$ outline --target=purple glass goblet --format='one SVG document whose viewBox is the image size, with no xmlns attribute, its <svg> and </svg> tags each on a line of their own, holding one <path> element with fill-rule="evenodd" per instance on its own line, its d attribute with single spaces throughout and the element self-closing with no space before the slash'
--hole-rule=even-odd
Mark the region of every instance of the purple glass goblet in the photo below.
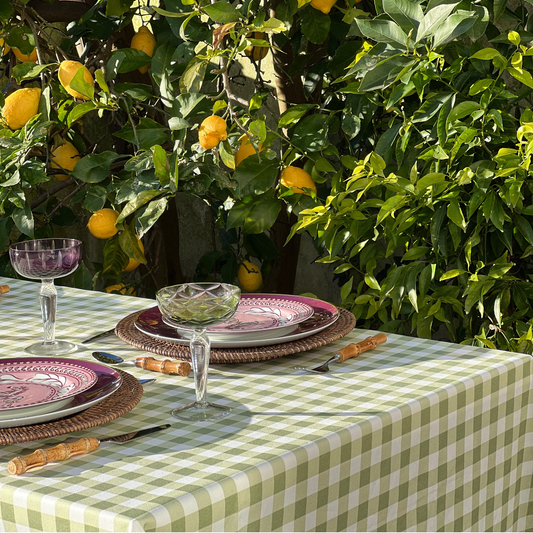
<svg viewBox="0 0 533 533">
<path fill-rule="evenodd" d="M 12 265 L 16 272 L 26 278 L 37 280 L 41 279 L 40 299 L 44 330 L 44 341 L 32 345 L 26 348 L 26 352 L 36 355 L 57 355 L 72 352 L 78 347 L 74 344 L 66 341 L 59 341 L 55 339 L 55 324 L 57 301 L 57 293 L 54 283 L 54 279 L 67 276 L 75 271 L 81 262 L 82 254 L 82 244 L 80 240 L 65 238 L 52 238 L 48 239 L 40 239 L 16 243 L 10 246 L 9 252 Z"/>
</svg>

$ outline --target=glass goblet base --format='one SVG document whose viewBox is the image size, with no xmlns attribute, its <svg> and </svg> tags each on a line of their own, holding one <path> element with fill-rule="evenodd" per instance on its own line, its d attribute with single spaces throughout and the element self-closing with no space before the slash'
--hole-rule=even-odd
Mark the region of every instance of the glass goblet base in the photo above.
<svg viewBox="0 0 533 533">
<path fill-rule="evenodd" d="M 231 408 L 207 402 L 203 403 L 197 402 L 192 403 L 175 409 L 171 412 L 171 415 L 182 420 L 195 421 L 210 421 L 219 419 L 229 415 L 231 411 Z"/>
<path fill-rule="evenodd" d="M 52 342 L 39 342 L 31 345 L 24 350 L 33 355 L 46 356 L 61 355 L 69 353 L 74 351 L 77 349 L 77 345 L 66 341 L 56 341 Z"/>
</svg>

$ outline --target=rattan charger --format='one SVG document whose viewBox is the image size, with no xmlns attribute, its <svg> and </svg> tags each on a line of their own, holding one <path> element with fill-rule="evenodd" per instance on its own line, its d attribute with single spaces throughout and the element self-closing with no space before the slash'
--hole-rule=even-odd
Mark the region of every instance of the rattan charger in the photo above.
<svg viewBox="0 0 533 533">
<path fill-rule="evenodd" d="M 351 332 L 355 326 L 356 320 L 352 313 L 344 309 L 340 309 L 340 315 L 337 321 L 327 328 L 311 336 L 291 342 L 267 346 L 240 348 L 211 348 L 210 363 L 242 363 L 264 361 L 313 349 L 334 342 Z M 115 328 L 116 335 L 126 343 L 148 352 L 181 360 L 191 360 L 189 345 L 170 342 L 152 337 L 138 330 L 135 325 L 135 318 L 144 311 L 139 311 L 131 314 L 120 321 Z"/>
<path fill-rule="evenodd" d="M 6 445 L 27 442 L 56 436 L 95 427 L 111 421 L 131 411 L 141 400 L 143 393 L 143 387 L 136 378 L 125 372 L 117 370 L 121 375 L 123 381 L 117 391 L 99 403 L 71 416 L 58 420 L 32 425 L 13 428 L 6 428 L 0 429 L 0 445 Z"/>
</svg>

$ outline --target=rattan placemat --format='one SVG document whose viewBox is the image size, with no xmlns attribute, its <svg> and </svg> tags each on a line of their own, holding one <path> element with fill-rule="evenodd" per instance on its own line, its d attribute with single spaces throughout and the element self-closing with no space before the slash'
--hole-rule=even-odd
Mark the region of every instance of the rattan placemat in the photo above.
<svg viewBox="0 0 533 533">
<path fill-rule="evenodd" d="M 6 428 L 0 429 L 0 445 L 4 445 L 27 442 L 56 436 L 86 429 L 104 424 L 113 420 L 132 410 L 141 400 L 143 393 L 143 387 L 136 378 L 125 372 L 118 370 L 122 377 L 122 382 L 117 391 L 101 402 L 83 411 L 62 419 L 33 425 L 14 428 Z"/>
<path fill-rule="evenodd" d="M 339 318 L 334 324 L 320 332 L 302 339 L 286 343 L 267 346 L 242 348 L 211 348 L 210 363 L 239 363 L 263 361 L 310 350 L 330 343 L 348 334 L 355 326 L 356 320 L 352 313 L 341 308 Z M 130 314 L 118 323 L 115 330 L 117 336 L 125 342 L 142 350 L 160 355 L 182 360 L 191 360 L 190 351 L 188 345 L 174 343 L 154 338 L 138 330 L 135 326 L 135 319 L 142 311 Z"/>
</svg>

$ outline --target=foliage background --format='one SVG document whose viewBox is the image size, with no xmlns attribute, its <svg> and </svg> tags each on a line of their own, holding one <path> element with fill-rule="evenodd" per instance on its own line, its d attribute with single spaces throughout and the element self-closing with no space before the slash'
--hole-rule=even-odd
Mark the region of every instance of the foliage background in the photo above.
<svg viewBox="0 0 533 533">
<path fill-rule="evenodd" d="M 530 170 L 533 117 L 531 110 L 533 38 L 529 3 L 508 4 L 506 0 L 418 1 L 404 0 L 340 1 L 326 14 L 304 1 L 201 2 L 172 0 L 142 9 L 158 40 L 153 59 L 128 48 L 136 9 L 129 0 L 88 1 L 86 12 L 63 29 L 53 26 L 26 1 L 3 4 L 0 14 L 5 42 L 27 53 L 37 44 L 41 64 L 17 64 L 11 56 L 3 59 L 10 85 L 42 86 L 41 114 L 20 131 L 1 130 L 0 248 L 5 251 L 11 239 L 50 235 L 104 206 L 118 208 L 120 235 L 106 242 L 102 264 L 88 262 L 76 275 L 80 286 L 100 287 L 114 281 L 129 281 L 148 293 L 183 276 L 174 255 L 178 230 L 172 200 L 177 193 L 199 196 L 211 208 L 215 249 L 205 254 L 197 266 L 196 277 L 234 281 L 239 263 L 247 257 L 261 262 L 267 288 L 289 293 L 293 285 L 299 233 L 311 234 L 319 261 L 334 266 L 334 282 L 341 285 L 342 304 L 356 314 L 359 326 L 533 353 L 531 267 L 533 240 Z M 240 58 L 248 46 L 271 47 L 276 89 L 273 95 L 258 64 L 252 92 L 239 96 Z M 80 59 L 94 72 L 97 83 L 94 95 L 79 77 L 73 87 L 91 97 L 87 103 L 74 102 L 57 83 L 57 64 L 66 57 Z M 72 139 L 84 156 L 67 182 L 56 183 L 47 163 L 55 134 Z M 197 145 L 197 127 L 210 114 L 225 116 L 230 138 L 207 152 Z M 317 195 L 296 194 L 279 184 L 279 174 L 288 164 L 306 168 L 318 185 Z M 233 155 L 244 133 L 265 149 L 235 167 Z M 148 264 L 128 279 L 121 271 L 130 256 Z M 146 240 L 146 259 L 136 245 L 136 234 Z M 139 75 L 136 68 L 150 63 L 149 75 Z M 5 273 L 10 269 L 4 253 L 0 261 Z M 251 38 L 251 31 L 263 32 L 264 38 Z M 272 110 L 272 95 L 280 108 Z"/>
</svg>

